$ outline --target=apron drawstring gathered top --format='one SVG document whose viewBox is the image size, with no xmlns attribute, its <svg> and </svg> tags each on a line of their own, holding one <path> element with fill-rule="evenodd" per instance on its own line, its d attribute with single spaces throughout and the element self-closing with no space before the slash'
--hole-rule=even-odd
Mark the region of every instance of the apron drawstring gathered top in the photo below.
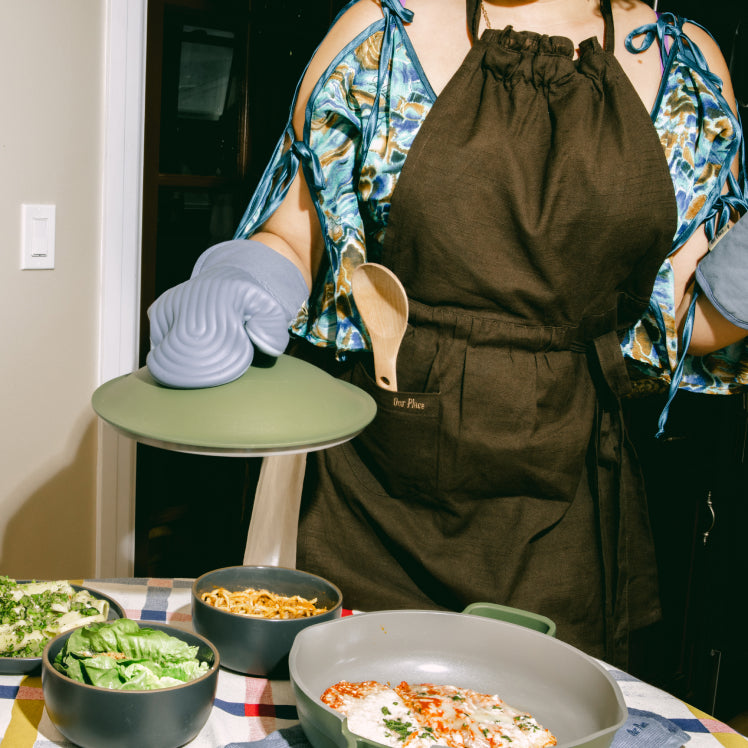
<svg viewBox="0 0 748 748">
<path fill-rule="evenodd" d="M 298 566 L 331 578 L 342 588 L 348 608 L 420 607 L 460 610 L 473 601 L 493 601 L 547 615 L 557 623 L 559 637 L 613 663 L 626 664 L 628 631 L 658 619 L 656 572 L 643 489 L 623 427 L 619 400 L 630 388 L 618 338 L 645 310 L 657 271 L 669 251 L 677 218 L 673 187 L 661 145 L 640 98 L 613 55 L 613 21 L 608 0 L 600 4 L 605 26 L 604 48 L 594 37 L 580 43 L 577 58 L 570 39 L 512 29 L 486 29 L 479 39 L 480 1 L 466 0 L 473 47 L 431 109 L 413 143 L 393 196 L 381 261 L 396 272 L 410 296 L 410 320 L 398 360 L 399 393 L 378 390 L 364 364 L 356 365 L 350 378 L 378 401 L 376 420 L 352 442 L 316 455 L 307 473 L 316 493 L 304 496 Z"/>
</svg>

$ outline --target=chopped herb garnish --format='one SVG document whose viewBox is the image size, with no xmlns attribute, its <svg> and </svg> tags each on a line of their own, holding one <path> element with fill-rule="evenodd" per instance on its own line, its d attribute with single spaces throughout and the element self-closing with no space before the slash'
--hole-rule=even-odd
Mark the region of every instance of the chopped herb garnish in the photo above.
<svg viewBox="0 0 748 748">
<path fill-rule="evenodd" d="M 404 721 L 400 719 L 385 719 L 384 724 L 387 729 L 398 735 L 398 740 L 405 741 L 409 735 L 413 732 L 413 727 L 412 723 Z"/>
<path fill-rule="evenodd" d="M 108 604 L 95 598 L 87 591 L 77 591 L 66 581 L 20 583 L 3 575 L 0 579 L 0 657 L 40 657 L 47 640 L 60 632 L 60 621 L 63 617 L 66 629 L 78 621 L 82 624 L 94 618 L 101 621 L 106 620 Z"/>
</svg>

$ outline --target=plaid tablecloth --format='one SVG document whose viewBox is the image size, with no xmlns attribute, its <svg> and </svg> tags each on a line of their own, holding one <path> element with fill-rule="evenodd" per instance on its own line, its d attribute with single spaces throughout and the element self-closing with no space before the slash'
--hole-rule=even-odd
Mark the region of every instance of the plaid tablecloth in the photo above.
<svg viewBox="0 0 748 748">
<path fill-rule="evenodd" d="M 275 732 L 298 724 L 294 696 L 289 682 L 247 677 L 220 670 L 216 700 L 209 720 L 190 748 L 222 748 L 231 743 L 258 741 Z M 748 748 L 748 740 L 723 723 L 669 695 L 621 671 L 609 668 L 621 689 L 628 708 L 663 716 L 686 733 L 688 748 Z M 44 709 L 40 676 L 2 675 L 0 681 L 0 747 L 5 748 L 40 748 L 44 746 L 70 746 L 51 723 Z M 191 630 L 190 593 L 192 579 L 133 579 L 72 580 L 109 595 L 123 607 L 127 616 L 136 620 L 164 622 L 187 630 Z M 627 727 L 632 739 L 645 721 L 631 720 Z"/>
</svg>

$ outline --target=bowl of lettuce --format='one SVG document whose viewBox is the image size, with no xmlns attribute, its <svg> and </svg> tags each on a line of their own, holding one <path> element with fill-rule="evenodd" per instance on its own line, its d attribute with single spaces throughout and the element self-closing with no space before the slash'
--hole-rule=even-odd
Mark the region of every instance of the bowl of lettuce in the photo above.
<svg viewBox="0 0 748 748">
<path fill-rule="evenodd" d="M 133 746 L 141 748 L 176 748 L 192 740 L 200 731 L 209 717 L 215 698 L 220 660 L 217 649 L 204 637 L 169 625 L 122 618 L 112 622 L 96 623 L 61 634 L 47 643 L 42 656 L 42 686 L 46 710 L 51 721 L 64 737 L 83 748 Z"/>
</svg>

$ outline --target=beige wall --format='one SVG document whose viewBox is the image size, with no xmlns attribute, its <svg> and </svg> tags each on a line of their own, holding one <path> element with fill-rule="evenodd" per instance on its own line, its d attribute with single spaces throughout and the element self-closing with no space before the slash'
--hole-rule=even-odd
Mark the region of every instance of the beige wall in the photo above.
<svg viewBox="0 0 748 748">
<path fill-rule="evenodd" d="M 37 578 L 93 576 L 95 558 L 96 424 L 89 397 L 95 387 L 98 357 L 99 268 L 102 174 L 102 117 L 104 0 L 0 0 L 0 225 L 3 229 L 0 263 L 0 574 Z M 20 271 L 20 220 L 22 203 L 52 203 L 56 205 L 56 266 L 54 270 Z"/>
</svg>

